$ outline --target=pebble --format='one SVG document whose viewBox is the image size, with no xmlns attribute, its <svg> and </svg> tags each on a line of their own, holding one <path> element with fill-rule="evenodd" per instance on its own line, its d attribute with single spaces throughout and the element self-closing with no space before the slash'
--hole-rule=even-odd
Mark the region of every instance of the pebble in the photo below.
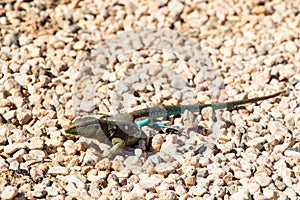
<svg viewBox="0 0 300 200">
<path fill-rule="evenodd" d="M 163 136 L 160 134 L 156 134 L 158 135 L 154 135 L 154 137 L 152 138 L 151 149 L 149 150 L 156 152 L 154 151 L 159 151 L 161 147 L 162 143 L 163 145 L 164 140 Z"/>
<path fill-rule="evenodd" d="M 171 174 L 175 172 L 175 168 L 169 164 L 167 163 L 161 163 L 156 166 L 155 167 L 156 172 L 161 175 L 166 176 L 169 174 Z"/>
<path fill-rule="evenodd" d="M 16 116 L 16 110 L 11 110 L 9 111 L 4 114 L 3 115 L 4 119 L 7 121 L 15 122 L 13 120 Z"/>
<path fill-rule="evenodd" d="M 135 184 L 137 185 L 134 185 L 134 187 L 131 192 L 131 193 L 136 194 L 139 198 L 139 199 L 143 197 L 147 194 L 147 191 L 141 188 L 139 184 Z"/>
<path fill-rule="evenodd" d="M 156 186 L 157 186 L 163 181 L 163 177 L 160 175 L 155 175 L 155 174 L 148 177 L 141 179 L 139 183 L 141 188 L 142 188 L 148 191 L 155 190 Z"/>
<path fill-rule="evenodd" d="M 65 150 L 67 155 L 75 155 L 75 154 L 77 151 L 77 149 L 73 147 L 75 147 L 75 142 L 70 140 L 68 140 L 64 142 L 64 144 Z"/>
<path fill-rule="evenodd" d="M 286 196 L 290 199 L 297 199 L 297 195 L 295 191 L 291 188 L 287 187 L 283 192 L 285 195 L 288 195 Z"/>
<path fill-rule="evenodd" d="M 63 189 L 58 183 L 54 183 L 50 186 L 45 188 L 46 192 L 47 190 L 47 195 L 51 196 L 52 197 L 56 197 L 57 199 L 61 199 L 62 197 L 63 196 L 58 194 L 63 194 Z"/>
<path fill-rule="evenodd" d="M 239 191 L 231 195 L 230 200 L 238 200 L 240 199 L 249 200 L 251 199 L 251 195 L 249 191 L 246 189 L 240 188 L 242 189 L 237 190 Z"/>
<path fill-rule="evenodd" d="M 175 191 L 177 195 L 181 196 L 187 193 L 187 191 L 184 186 L 180 185 L 176 185 L 174 188 Z"/>
<path fill-rule="evenodd" d="M 10 200 L 14 199 L 17 194 L 17 188 L 9 185 L 10 186 L 6 186 L 2 192 L 1 195 L 1 199 L 6 200 Z"/>
<path fill-rule="evenodd" d="M 241 171 L 234 171 L 234 177 L 237 179 L 249 178 L 251 175 L 250 173 Z"/>
<path fill-rule="evenodd" d="M 283 191 L 286 187 L 286 186 L 282 181 L 276 180 L 275 179 L 275 184 L 277 188 L 281 191 Z"/>
<path fill-rule="evenodd" d="M 284 151 L 284 154 L 285 156 L 290 158 L 295 159 L 299 158 L 300 154 L 300 152 L 292 150 L 286 149 L 288 150 Z"/>
<path fill-rule="evenodd" d="M 68 173 L 68 169 L 66 167 L 58 166 L 54 166 L 50 168 L 49 169 L 47 173 L 53 175 L 67 175 Z"/>
<path fill-rule="evenodd" d="M 259 149 L 262 149 L 263 148 L 263 144 L 267 141 L 266 140 L 264 137 L 259 137 L 255 138 L 246 143 L 247 145 L 247 146 Z"/>
<path fill-rule="evenodd" d="M 190 187 L 189 192 L 187 192 L 191 195 L 193 195 L 199 197 L 203 196 L 207 191 L 208 190 L 204 187 L 198 184 L 198 185 Z"/>
<path fill-rule="evenodd" d="M 273 179 L 267 176 L 257 175 L 258 176 L 254 176 L 255 181 L 262 187 L 267 187 L 271 182 L 272 180 Z"/>
<path fill-rule="evenodd" d="M 164 190 L 166 191 L 162 191 L 159 195 L 159 198 L 162 199 L 176 200 L 178 199 L 176 193 L 172 190 Z"/>
<path fill-rule="evenodd" d="M 33 137 L 31 138 L 25 143 L 26 147 L 30 149 L 30 150 L 37 149 L 41 149 L 39 150 L 43 149 L 44 145 L 44 140 L 42 138 L 38 137 Z"/>
<path fill-rule="evenodd" d="M 285 48 L 287 52 L 288 51 L 290 53 L 296 53 L 298 50 L 298 48 L 295 43 L 291 41 L 287 41 L 285 44 Z"/>
<path fill-rule="evenodd" d="M 136 200 L 140 198 L 141 197 L 133 193 L 129 192 L 122 192 L 122 199 L 127 200 Z"/>
<path fill-rule="evenodd" d="M 85 47 L 85 41 L 79 40 L 81 41 L 79 41 L 75 43 L 74 42 L 73 49 L 76 50 L 83 50 Z"/>
<path fill-rule="evenodd" d="M 32 40 L 29 36 L 25 34 L 21 34 L 19 37 L 18 41 L 19 41 L 20 46 L 24 46 L 30 44 L 30 43 Z"/>
<path fill-rule="evenodd" d="M 269 123 L 268 126 L 269 129 L 271 134 L 274 135 L 279 134 L 283 136 L 286 136 L 288 134 L 288 130 L 281 122 L 277 121 L 273 121 Z"/>
<path fill-rule="evenodd" d="M 19 165 L 20 165 L 18 161 L 15 160 L 11 162 L 9 168 L 11 170 L 18 170 L 19 169 Z"/>
<path fill-rule="evenodd" d="M 252 194 L 257 194 L 260 190 L 260 185 L 257 183 L 247 183 L 243 185 L 243 188 L 248 190 L 250 194 L 254 195 Z"/>
<path fill-rule="evenodd" d="M 226 189 L 223 187 L 218 186 L 214 186 L 211 190 L 210 193 L 217 198 L 221 198 L 225 196 L 224 195 L 226 194 Z"/>
<path fill-rule="evenodd" d="M 46 156 L 45 152 L 41 150 L 30 150 L 29 153 L 29 157 L 30 155 L 31 159 L 39 161 L 42 161 Z"/>
<path fill-rule="evenodd" d="M 4 146 L 4 152 L 8 154 L 11 154 L 17 151 L 26 147 L 25 144 L 21 143 L 15 143 L 11 144 Z"/>
<path fill-rule="evenodd" d="M 96 106 L 95 102 L 84 100 L 80 103 L 80 110 L 84 112 L 90 112 L 94 110 Z"/>
</svg>

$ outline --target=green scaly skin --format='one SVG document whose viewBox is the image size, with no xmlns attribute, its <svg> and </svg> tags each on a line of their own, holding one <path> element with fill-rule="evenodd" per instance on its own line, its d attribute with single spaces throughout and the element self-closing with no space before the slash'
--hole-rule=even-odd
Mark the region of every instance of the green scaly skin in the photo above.
<svg viewBox="0 0 300 200">
<path fill-rule="evenodd" d="M 150 125 L 153 120 L 157 118 L 180 114 L 187 110 L 191 112 L 201 112 L 201 110 L 207 107 L 211 107 L 215 110 L 217 109 L 232 108 L 241 105 L 249 103 L 253 103 L 275 97 L 281 94 L 287 93 L 286 91 L 282 91 L 270 95 L 248 99 L 241 100 L 222 103 L 210 104 L 181 105 L 177 106 L 155 106 L 148 108 L 138 110 L 128 113 L 120 114 L 113 116 L 104 118 L 86 117 L 78 118 L 72 122 L 70 126 L 65 129 L 66 133 L 74 135 L 80 135 L 88 137 L 100 136 L 104 136 L 112 142 L 113 146 L 109 151 L 103 153 L 103 156 L 109 156 L 116 153 L 120 149 L 135 144 L 141 135 L 140 127 L 146 125 Z M 146 118 L 146 120 L 136 121 L 141 118 Z"/>
</svg>

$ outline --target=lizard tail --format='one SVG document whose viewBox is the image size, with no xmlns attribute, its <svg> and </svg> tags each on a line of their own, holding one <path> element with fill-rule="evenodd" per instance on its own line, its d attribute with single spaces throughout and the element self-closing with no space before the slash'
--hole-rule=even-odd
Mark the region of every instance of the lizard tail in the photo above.
<svg viewBox="0 0 300 200">
<path fill-rule="evenodd" d="M 211 107 L 214 109 L 231 108 L 236 106 L 245 104 L 249 103 L 253 103 L 264 100 L 272 98 L 282 94 L 288 94 L 289 91 L 288 90 L 284 90 L 270 95 L 259 97 L 248 99 L 234 101 L 222 103 L 211 104 Z"/>
</svg>

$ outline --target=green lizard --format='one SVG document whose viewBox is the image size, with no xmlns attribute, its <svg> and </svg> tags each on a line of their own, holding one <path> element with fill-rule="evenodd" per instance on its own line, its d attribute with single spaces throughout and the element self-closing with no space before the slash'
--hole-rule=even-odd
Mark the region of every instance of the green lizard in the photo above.
<svg viewBox="0 0 300 200">
<path fill-rule="evenodd" d="M 201 110 L 207 107 L 211 107 L 215 110 L 217 109 L 230 108 L 244 104 L 253 103 L 267 99 L 275 97 L 286 92 L 287 91 L 282 91 L 270 95 L 248 99 L 241 100 L 222 103 L 210 104 L 181 105 L 171 106 L 155 106 L 148 108 L 138 110 L 128 113 L 119 114 L 112 116 L 108 115 L 103 118 L 87 117 L 78 118 L 74 120 L 70 126 L 65 129 L 65 133 L 76 135 L 80 135 L 90 137 L 103 136 L 110 140 L 113 145 L 108 151 L 103 153 L 103 156 L 109 156 L 115 153 L 126 146 L 130 146 L 135 144 L 141 135 L 141 131 L 140 127 L 147 125 L 153 125 L 164 126 L 164 124 L 154 122 L 155 118 L 163 117 L 180 114 L 187 110 L 191 112 L 201 112 Z"/>
</svg>

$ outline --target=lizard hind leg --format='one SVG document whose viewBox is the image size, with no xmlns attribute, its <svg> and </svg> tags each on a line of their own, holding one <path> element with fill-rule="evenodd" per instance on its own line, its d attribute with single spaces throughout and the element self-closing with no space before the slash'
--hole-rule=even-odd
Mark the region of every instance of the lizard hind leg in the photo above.
<svg viewBox="0 0 300 200">
<path fill-rule="evenodd" d="M 125 141 L 123 139 L 119 138 L 113 138 L 112 141 L 113 146 L 109 149 L 104 151 L 103 154 L 104 157 L 108 157 L 115 154 L 122 149 L 125 148 Z"/>
<path fill-rule="evenodd" d="M 178 134 L 179 132 L 179 127 L 166 124 L 167 123 L 159 122 L 153 122 L 153 125 L 151 126 L 156 126 L 158 127 L 165 132 L 170 133 Z"/>
</svg>

